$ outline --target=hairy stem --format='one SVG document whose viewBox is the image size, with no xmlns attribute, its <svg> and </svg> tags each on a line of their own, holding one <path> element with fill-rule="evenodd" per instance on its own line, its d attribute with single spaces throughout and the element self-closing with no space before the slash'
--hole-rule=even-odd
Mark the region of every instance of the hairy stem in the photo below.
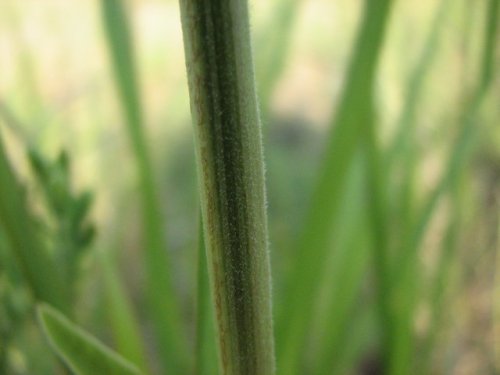
<svg viewBox="0 0 500 375">
<path fill-rule="evenodd" d="M 258 114 L 250 40 L 247 2 L 230 0 L 180 0 L 181 12 L 193 123 L 194 127 L 202 212 L 209 267 L 209 274 L 215 307 L 222 374 L 245 374 L 266 375 L 274 373 L 274 356 L 271 311 L 270 267 L 267 243 L 267 227 L 261 135 L 261 127 Z"/>
</svg>

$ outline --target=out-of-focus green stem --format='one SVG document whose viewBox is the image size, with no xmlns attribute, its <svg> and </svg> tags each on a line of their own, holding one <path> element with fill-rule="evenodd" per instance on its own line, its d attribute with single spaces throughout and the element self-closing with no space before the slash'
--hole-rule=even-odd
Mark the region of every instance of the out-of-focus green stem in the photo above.
<svg viewBox="0 0 500 375">
<path fill-rule="evenodd" d="M 308 323 L 317 293 L 318 276 L 329 247 L 332 231 L 338 212 L 347 174 L 364 129 L 363 122 L 369 120 L 371 94 L 374 84 L 376 70 L 384 38 L 385 29 L 392 4 L 392 0 L 373 1 L 367 0 L 365 4 L 364 12 L 341 99 L 327 143 L 319 177 L 304 224 L 295 255 L 296 259 L 288 281 L 285 298 L 286 309 L 278 315 L 277 330 L 278 372 L 283 375 L 296 374 L 299 370 L 298 361 L 301 348 L 308 331 Z"/>
<path fill-rule="evenodd" d="M 271 16 L 268 21 L 256 37 L 257 54 L 256 59 L 256 75 L 258 86 L 258 90 L 261 107 L 265 123 L 267 119 L 270 102 L 273 91 L 287 61 L 289 54 L 290 41 L 293 29 L 302 0 L 280 0 L 275 2 Z"/>
<path fill-rule="evenodd" d="M 407 367 L 410 356 L 412 337 L 412 327 L 415 307 L 417 303 L 416 292 L 416 273 L 414 265 L 418 260 L 418 250 L 427 227 L 440 199 L 448 190 L 453 183 L 467 159 L 472 147 L 477 139 L 479 131 L 475 121 L 477 114 L 493 80 L 494 70 L 495 42 L 498 28 L 499 8 L 500 0 L 490 0 L 486 11 L 485 34 L 485 40 L 480 70 L 476 89 L 469 104 L 465 107 L 459 127 L 457 140 L 451 151 L 443 173 L 435 188 L 431 191 L 418 214 L 411 232 L 406 234 L 403 250 L 394 264 L 398 266 L 392 271 L 392 279 L 399 284 L 397 293 L 393 296 L 395 300 L 400 300 L 400 307 L 398 319 L 398 341 L 393 344 L 397 351 L 394 355 L 391 365 L 390 374 L 397 375 L 404 372 Z"/>
<path fill-rule="evenodd" d="M 267 235 L 261 130 L 256 97 L 247 5 L 247 1 L 221 0 L 180 0 L 181 14 L 196 149 L 202 212 L 211 286 L 215 308 L 220 355 L 221 373 L 227 375 L 270 375 L 274 373 L 274 356 L 271 307 L 271 285 Z"/>
<path fill-rule="evenodd" d="M 113 263 L 107 254 L 100 252 L 100 261 L 103 276 L 107 302 L 107 313 L 109 317 L 109 322 L 113 331 L 113 336 L 117 352 L 140 368 L 146 374 L 148 367 L 143 344 L 138 323 L 125 290 Z"/>
<path fill-rule="evenodd" d="M 188 366 L 187 341 L 185 335 L 177 301 L 172 283 L 169 263 L 166 250 L 166 243 L 164 235 L 164 222 L 154 176 L 152 163 L 144 133 L 144 123 L 138 85 L 136 81 L 136 70 L 129 26 L 123 2 L 119 0 L 101 0 L 103 19 L 116 83 L 126 121 L 129 138 L 136 161 L 137 172 L 139 177 L 140 192 L 143 220 L 143 232 L 145 247 L 144 251 L 147 279 L 147 285 L 146 289 L 156 332 L 158 337 L 161 351 L 161 358 L 165 367 L 174 372 L 186 373 Z"/>
</svg>

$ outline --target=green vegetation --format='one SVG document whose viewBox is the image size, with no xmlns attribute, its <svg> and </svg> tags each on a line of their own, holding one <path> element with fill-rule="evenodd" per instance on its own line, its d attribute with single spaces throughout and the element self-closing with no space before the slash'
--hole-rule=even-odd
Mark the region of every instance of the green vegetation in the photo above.
<svg viewBox="0 0 500 375">
<path fill-rule="evenodd" d="M 281 0 L 275 3 L 222 0 L 101 0 L 95 3 L 41 5 L 10 1 L 0 19 L 0 60 L 5 61 L 0 94 L 0 375 L 55 374 L 337 375 L 374 374 L 399 375 L 472 373 L 493 375 L 500 371 L 499 245 L 500 241 L 500 111 L 499 38 L 500 0 L 403 2 L 395 0 L 364 1 L 357 5 L 347 0 Z"/>
<path fill-rule="evenodd" d="M 92 337 L 82 330 L 75 326 L 62 315 L 52 308 L 46 305 L 41 305 L 38 309 L 38 315 L 41 325 L 53 348 L 64 360 L 75 374 L 82 375 L 89 375 L 99 373 L 104 373 L 112 375 L 127 375 L 131 374 L 140 375 L 139 370 L 119 356 L 112 352 Z"/>
</svg>

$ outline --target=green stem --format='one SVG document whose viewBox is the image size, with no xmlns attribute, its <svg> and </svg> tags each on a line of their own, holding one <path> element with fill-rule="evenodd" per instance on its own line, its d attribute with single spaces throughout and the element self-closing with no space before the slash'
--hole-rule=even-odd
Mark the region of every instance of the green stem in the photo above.
<svg viewBox="0 0 500 375">
<path fill-rule="evenodd" d="M 381 153 L 378 149 L 373 107 L 373 97 L 371 97 L 371 104 L 372 110 L 368 112 L 369 116 L 364 120 L 365 130 L 365 140 L 368 176 L 367 193 L 369 211 L 370 225 L 373 235 L 373 254 L 375 275 L 377 294 L 377 311 L 379 315 L 379 322 L 381 330 L 381 346 L 382 366 L 386 371 L 391 355 L 391 349 L 393 337 L 393 331 L 392 290 L 390 276 L 388 223 L 387 213 L 386 180 L 381 168 Z"/>
<path fill-rule="evenodd" d="M 222 374 L 270 375 L 274 373 L 274 357 L 271 310 L 271 287 L 269 256 L 267 242 L 267 230 L 261 133 L 255 90 L 247 2 L 226 0 L 180 0 L 181 12 L 192 114 L 194 126 L 202 211 L 209 266 L 209 273 L 215 307 Z"/>
<path fill-rule="evenodd" d="M 265 131 L 269 116 L 269 109 L 272 95 L 278 81 L 287 63 L 292 36 L 293 27 L 296 22 L 302 0 L 278 0 L 273 7 L 271 16 L 262 29 L 257 35 L 255 45 L 257 49 L 256 64 L 256 74 L 258 86 L 258 90 Z"/>
<path fill-rule="evenodd" d="M 99 256 L 99 261 L 102 268 L 103 281 L 106 298 L 106 310 L 108 317 L 117 351 L 122 356 L 136 365 L 144 372 L 146 373 L 148 369 L 148 365 L 138 322 L 125 289 L 113 262 L 110 254 L 100 251 Z"/>
<path fill-rule="evenodd" d="M 312 306 L 317 295 L 318 276 L 328 252 L 334 225 L 339 215 L 339 209 L 345 188 L 345 181 L 357 147 L 360 142 L 363 130 L 363 121 L 367 121 L 367 113 L 370 109 L 370 100 L 379 58 L 383 43 L 386 25 L 393 0 L 370 1 L 366 0 L 363 17 L 342 95 L 327 144 L 319 176 L 295 254 L 296 261 L 293 265 L 285 296 L 286 311 L 278 315 L 277 340 L 278 367 L 280 374 L 287 375 L 295 374 L 299 371 L 298 362 L 300 350 L 307 335 Z"/>
<path fill-rule="evenodd" d="M 127 124 L 127 129 L 132 148 L 136 161 L 137 172 L 139 176 L 140 192 L 144 230 L 146 272 L 148 277 L 147 282 L 148 301 L 151 307 L 151 312 L 160 346 L 164 367 L 172 371 L 186 372 L 188 364 L 188 347 L 178 306 L 172 283 L 169 262 L 167 255 L 160 201 L 158 197 L 152 163 L 143 129 L 144 123 L 136 75 L 135 61 L 128 22 L 122 0 L 101 0 L 102 10 L 115 78 Z"/>
<path fill-rule="evenodd" d="M 397 351 L 394 355 L 390 374 L 397 374 L 404 373 L 403 369 L 407 368 L 412 348 L 412 327 L 417 299 L 417 279 L 418 251 L 426 229 L 441 198 L 448 191 L 459 174 L 461 169 L 466 162 L 472 148 L 478 136 L 480 128 L 476 125 L 476 117 L 493 80 L 494 71 L 493 69 L 495 45 L 495 38 L 498 27 L 499 0 L 489 0 L 486 16 L 485 29 L 485 40 L 481 65 L 477 86 L 470 103 L 465 109 L 459 128 L 458 136 L 441 177 L 433 191 L 429 194 L 415 221 L 414 227 L 410 233 L 405 234 L 402 252 L 397 258 L 392 271 L 392 278 L 397 284 L 397 291 L 393 296 L 394 300 L 400 300 L 400 307 L 398 319 L 397 340 L 394 344 Z"/>
<path fill-rule="evenodd" d="M 197 324 L 196 347 L 196 366 L 195 375 L 212 375 L 217 374 L 217 356 L 213 310 L 210 295 L 209 280 L 205 247 L 203 229 L 202 229 L 201 214 L 200 217 L 198 251 L 197 294 Z"/>
</svg>

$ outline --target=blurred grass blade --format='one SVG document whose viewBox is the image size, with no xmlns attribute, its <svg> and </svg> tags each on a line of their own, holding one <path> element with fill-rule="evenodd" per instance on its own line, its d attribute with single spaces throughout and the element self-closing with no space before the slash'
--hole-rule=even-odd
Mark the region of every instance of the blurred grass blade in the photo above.
<svg viewBox="0 0 500 375">
<path fill-rule="evenodd" d="M 295 256 L 296 260 L 288 280 L 285 299 L 286 311 L 279 311 L 277 323 L 277 340 L 278 370 L 280 374 L 289 375 L 296 374 L 299 368 L 297 360 L 306 335 L 311 308 L 317 295 L 316 285 L 323 260 L 326 256 L 333 226 L 336 220 L 348 170 L 363 130 L 362 122 L 367 120 L 369 105 L 366 94 L 373 90 L 374 80 L 386 25 L 392 1 L 384 0 L 382 1 L 365 1 L 365 9 L 343 92 L 327 143 L 323 162 L 320 169 L 320 174 L 298 244 Z"/>
<path fill-rule="evenodd" d="M 114 375 L 141 375 L 140 371 L 133 365 L 112 351 L 97 340 L 72 323 L 58 311 L 46 304 L 40 304 L 37 310 L 39 321 L 48 340 L 52 348 L 77 375 L 95 375 L 99 374 Z"/>
<path fill-rule="evenodd" d="M 408 368 L 392 369 L 399 364 L 405 364 L 409 367 L 410 357 L 409 345 L 398 343 L 396 336 L 402 334 L 398 329 L 398 320 L 405 319 L 403 314 L 392 309 L 397 300 L 392 293 L 391 267 L 389 247 L 388 207 L 390 206 L 386 196 L 394 163 L 399 158 L 402 162 L 402 185 L 399 193 L 398 222 L 403 233 L 410 229 L 413 197 L 413 187 L 416 164 L 416 149 L 413 143 L 416 114 L 420 93 L 426 76 L 434 56 L 437 46 L 440 28 L 449 6 L 450 0 L 443 0 L 439 6 L 434 17 L 431 28 L 422 53 L 409 82 L 405 103 L 398 124 L 395 137 L 384 160 L 379 149 L 375 123 L 375 113 L 367 117 L 364 130 L 369 180 L 367 193 L 371 205 L 370 212 L 374 243 L 373 248 L 378 295 L 377 302 L 382 337 L 381 361 L 384 369 L 394 374 L 407 373 Z M 409 271 L 409 274 L 417 274 L 417 269 Z M 371 108 L 373 109 L 373 99 L 371 99 Z M 403 353 L 408 356 L 404 358 Z"/>
<path fill-rule="evenodd" d="M 393 297 L 399 301 L 401 309 L 398 318 L 398 331 L 394 347 L 399 351 L 394 357 L 395 361 L 391 371 L 394 375 L 402 373 L 402 369 L 407 368 L 411 349 L 413 316 L 417 300 L 415 287 L 417 283 L 415 265 L 418 261 L 418 249 L 440 198 L 446 193 L 460 172 L 463 165 L 466 161 L 477 138 L 480 129 L 476 125 L 476 119 L 479 109 L 492 81 L 495 44 L 498 25 L 498 18 L 499 0 L 490 0 L 487 8 L 486 19 L 485 42 L 483 48 L 483 56 L 477 86 L 470 103 L 465 109 L 459 129 L 458 138 L 450 154 L 443 173 L 434 190 L 430 192 L 416 220 L 414 229 L 407 236 L 401 254 L 396 258 L 393 274 L 393 281 L 398 283 L 398 294 Z"/>
<path fill-rule="evenodd" d="M 337 287 L 328 309 L 330 318 L 323 334 L 323 342 L 318 346 L 319 352 L 319 356 L 317 364 L 318 368 L 314 373 L 326 375 L 332 375 L 332 366 L 337 362 L 342 362 L 346 360 L 343 356 L 345 352 L 341 349 L 346 345 L 343 339 L 345 339 L 346 328 L 349 324 L 350 317 L 363 283 L 367 270 L 369 255 L 368 251 L 367 236 L 362 232 L 356 236 L 349 239 L 354 242 L 346 247 L 347 253 L 341 264 L 339 264 L 339 270 L 336 282 Z"/>
<path fill-rule="evenodd" d="M 63 280 L 56 267 L 55 263 L 43 246 L 28 208 L 25 196 L 8 161 L 2 138 L 0 133 L 0 224 L 3 228 L 22 272 L 35 297 L 39 300 L 47 302 L 52 304 L 65 313 L 70 314 L 69 299 L 69 293 Z"/>
<path fill-rule="evenodd" d="M 368 208 L 369 212 L 370 226 L 372 230 L 373 242 L 372 248 L 375 279 L 375 288 L 377 296 L 376 304 L 381 332 L 381 352 L 382 372 L 386 371 L 392 360 L 392 353 L 394 314 L 392 307 L 392 287 L 390 277 L 388 218 L 387 186 L 386 175 L 383 174 L 381 163 L 381 153 L 379 149 L 375 123 L 374 101 L 373 96 L 369 94 L 371 103 L 369 105 L 372 109 L 371 114 L 365 120 L 364 136 L 365 156 L 367 161 L 368 179 L 366 195 L 369 203 Z"/>
<path fill-rule="evenodd" d="M 345 328 L 351 312 L 358 296 L 366 274 L 368 263 L 369 236 L 366 232 L 366 205 L 363 199 L 365 182 L 364 177 L 366 170 L 359 151 L 350 170 L 347 188 L 340 211 L 342 219 L 336 229 L 338 235 L 334 238 L 332 247 L 333 251 L 324 274 L 324 279 L 321 286 L 320 305 L 318 316 L 312 324 L 311 345 L 312 358 L 310 362 L 314 374 L 330 374 L 332 370 L 332 363 L 342 361 L 340 348 L 344 345 L 343 341 Z"/>
<path fill-rule="evenodd" d="M 436 341 L 442 330 L 443 323 L 442 318 L 446 313 L 447 309 L 445 303 L 446 292 L 449 287 L 448 285 L 450 278 L 451 269 L 453 264 L 460 236 L 460 226 L 462 214 L 461 206 L 462 202 L 458 196 L 458 184 L 455 180 L 452 196 L 452 202 L 449 214 L 448 223 L 445 234 L 443 238 L 440 252 L 436 268 L 433 274 L 432 281 L 430 285 L 430 322 L 426 337 L 424 338 L 423 351 L 419 356 L 418 369 L 419 373 L 432 373 L 433 355 L 436 345 Z"/>
<path fill-rule="evenodd" d="M 461 211 L 460 207 L 462 201 L 459 196 L 460 192 L 460 180 L 464 178 L 462 168 L 457 167 L 449 179 L 447 185 L 447 189 L 450 190 L 452 202 L 449 215 L 449 221 L 448 225 L 439 256 L 438 262 L 432 283 L 431 298 L 431 325 L 428 331 L 424 347 L 423 364 L 422 371 L 428 372 L 432 363 L 432 358 L 431 354 L 435 344 L 436 337 L 439 333 L 439 328 L 442 322 L 441 317 L 443 314 L 446 284 L 455 252 L 459 239 L 460 233 Z M 495 46 L 494 41 L 498 26 L 499 0 L 493 0 L 488 3 L 486 18 L 485 42 L 481 70 L 475 99 L 480 102 L 486 93 L 493 77 L 493 66 Z M 467 120 L 472 121 L 479 109 L 479 104 L 472 103 L 464 117 Z M 438 198 L 434 198 L 433 202 Z"/>
<path fill-rule="evenodd" d="M 331 357 L 339 359 L 331 364 L 331 370 L 327 375 L 363 374 L 359 368 L 364 356 L 362 355 L 366 355 L 368 348 L 373 345 L 374 338 L 376 338 L 378 331 L 378 318 L 374 306 L 366 306 L 362 305 L 357 311 L 353 312 L 346 323 L 344 331 L 341 340 L 342 344 L 336 350 L 335 356 Z M 372 371 L 376 373 L 376 366 Z"/>
<path fill-rule="evenodd" d="M 415 123 L 417 116 L 417 110 L 423 88 L 437 51 L 439 50 L 439 41 L 442 28 L 445 22 L 446 16 L 450 14 L 450 8 L 451 0 L 441 0 L 436 11 L 432 21 L 428 36 L 425 41 L 424 46 L 417 63 L 415 66 L 407 85 L 404 105 L 397 123 L 395 133 L 390 143 L 389 149 L 385 156 L 384 164 L 388 170 L 392 169 L 394 163 L 398 161 L 401 154 L 403 153 L 408 156 L 416 151 L 409 146 L 414 138 Z"/>
<path fill-rule="evenodd" d="M 500 372 L 500 207 L 497 207 L 497 211 L 498 213 L 496 219 L 497 223 L 496 236 L 496 269 L 494 278 L 493 299 L 493 330 L 494 334 L 493 338 L 494 342 L 493 349 L 494 353 L 494 358 L 496 358 L 496 362 L 494 364 L 496 367 L 497 372 Z M 500 194 L 497 194 L 497 202 L 500 202 Z"/>
<path fill-rule="evenodd" d="M 141 338 L 140 329 L 128 296 L 125 290 L 113 263 L 107 254 L 100 252 L 100 264 L 102 268 L 102 276 L 104 279 L 104 284 L 107 306 L 106 312 L 109 318 L 109 323 L 112 329 L 113 336 L 118 353 L 128 360 L 134 363 L 145 372 L 148 367 L 143 342 Z"/>
<path fill-rule="evenodd" d="M 418 61 L 414 68 L 406 88 L 405 101 L 401 113 L 397 122 L 395 134 L 389 145 L 389 150 L 384 154 L 383 169 L 392 176 L 400 176 L 398 183 L 399 187 L 396 210 L 400 232 L 405 233 L 410 229 L 415 208 L 415 198 L 414 193 L 417 163 L 419 156 L 418 148 L 416 142 L 415 126 L 418 115 L 417 111 L 425 83 L 439 46 L 440 35 L 447 16 L 451 13 L 451 0 L 441 0 L 435 12 L 428 35 Z"/>
<path fill-rule="evenodd" d="M 409 267 L 415 260 L 416 253 L 437 205 L 440 199 L 448 189 L 467 159 L 479 133 L 479 129 L 476 125 L 476 117 L 485 96 L 492 80 L 495 43 L 495 37 L 498 25 L 498 18 L 499 0 L 490 0 L 486 15 L 487 19 L 482 65 L 476 90 L 469 104 L 465 108 L 459 128 L 457 139 L 452 149 L 442 174 L 435 188 L 430 192 L 418 214 L 412 233 L 408 235 L 405 251 L 401 253 L 395 264 L 399 265 L 395 271 L 394 279 L 399 281 L 407 272 Z"/>
<path fill-rule="evenodd" d="M 198 249 L 197 294 L 197 312 L 196 363 L 195 375 L 215 375 L 219 373 L 218 368 L 216 339 L 215 332 L 215 322 L 213 312 L 212 298 L 211 298 L 208 273 L 203 231 L 200 213 Z"/>
<path fill-rule="evenodd" d="M 184 333 L 178 305 L 172 283 L 164 236 L 163 219 L 160 211 L 161 207 L 158 197 L 152 165 L 144 133 L 144 127 L 142 109 L 139 96 L 139 90 L 136 80 L 136 72 L 130 32 L 123 1 L 119 0 L 101 0 L 103 18 L 112 64 L 117 86 L 126 120 L 128 134 L 136 160 L 137 172 L 139 176 L 140 191 L 143 214 L 145 248 L 144 253 L 147 277 L 147 291 L 156 333 L 158 335 L 161 352 L 160 358 L 164 361 L 164 366 L 171 371 L 183 373 L 187 371 L 188 362 L 187 351 L 187 341 Z"/>
<path fill-rule="evenodd" d="M 272 94 L 280 75 L 283 71 L 289 55 L 288 51 L 290 46 L 290 41 L 293 29 L 302 0 L 278 0 L 273 6 L 271 15 L 264 26 L 257 34 L 255 43 L 256 55 L 256 77 L 258 90 L 262 113 L 265 120 L 267 119 L 268 111 Z"/>
</svg>

